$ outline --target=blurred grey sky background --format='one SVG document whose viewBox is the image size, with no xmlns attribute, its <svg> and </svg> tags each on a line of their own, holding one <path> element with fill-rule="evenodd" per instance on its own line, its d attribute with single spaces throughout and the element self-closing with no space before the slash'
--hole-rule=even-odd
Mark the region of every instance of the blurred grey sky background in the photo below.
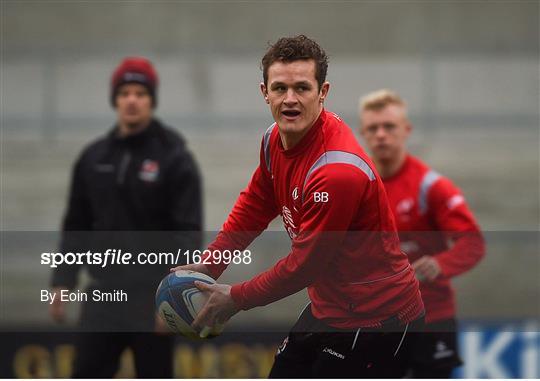
<svg viewBox="0 0 540 381">
<path fill-rule="evenodd" d="M 326 107 L 342 116 L 352 129 L 357 129 L 356 105 L 361 94 L 383 87 L 395 88 L 408 102 L 415 130 L 410 148 L 441 173 L 450 177 L 462 188 L 483 229 L 491 231 L 539 231 L 539 1 L 290 1 L 260 1 L 238 2 L 216 1 L 135 1 L 115 2 L 1 1 L 1 230 L 58 230 L 64 210 L 71 166 L 83 146 L 108 130 L 115 120 L 109 101 L 109 79 L 113 69 L 125 55 L 143 55 L 153 60 L 160 77 L 158 117 L 184 134 L 201 167 L 205 185 L 206 229 L 219 229 L 238 194 L 247 183 L 258 160 L 258 151 L 263 132 L 273 120 L 257 89 L 262 76 L 258 63 L 269 43 L 283 36 L 303 33 L 317 40 L 330 56 L 328 79 L 332 86 Z M 524 251 L 511 245 L 494 247 L 480 267 L 459 279 L 460 305 L 465 316 L 500 315 L 493 292 L 486 284 L 512 263 L 511 288 L 503 291 L 505 312 L 526 315 L 539 315 L 538 244 Z M 249 276 L 240 269 L 232 269 L 225 279 L 236 282 Z M 268 266 L 286 252 L 265 256 L 260 267 Z M 40 266 L 40 282 L 46 282 L 48 276 Z M 5 266 L 16 263 L 3 252 Z M 291 309 L 282 308 L 284 319 L 289 317 Z M 276 220 L 271 229 L 282 229 Z"/>
</svg>

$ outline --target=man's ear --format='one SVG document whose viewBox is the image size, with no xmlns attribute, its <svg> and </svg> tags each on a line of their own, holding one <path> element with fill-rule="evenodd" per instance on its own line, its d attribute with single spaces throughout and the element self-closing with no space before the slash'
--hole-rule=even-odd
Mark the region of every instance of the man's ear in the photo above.
<svg viewBox="0 0 540 381">
<path fill-rule="evenodd" d="M 328 82 L 324 82 L 321 87 L 320 93 L 319 97 L 321 98 L 319 99 L 320 103 L 324 103 L 324 101 L 328 94 L 330 87 L 330 83 Z"/>
<path fill-rule="evenodd" d="M 266 86 L 262 81 L 260 84 L 260 90 L 266 103 L 269 104 L 268 94 Z"/>
</svg>

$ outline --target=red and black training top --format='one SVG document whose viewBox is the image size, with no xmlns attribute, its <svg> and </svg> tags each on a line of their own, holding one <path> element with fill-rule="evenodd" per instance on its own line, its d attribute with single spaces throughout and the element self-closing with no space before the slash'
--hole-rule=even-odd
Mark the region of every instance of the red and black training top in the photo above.
<svg viewBox="0 0 540 381">
<path fill-rule="evenodd" d="M 485 254 L 485 245 L 481 232 L 460 190 L 448 179 L 439 174 L 415 157 L 409 155 L 398 173 L 383 180 L 394 215 L 396 219 L 403 251 L 408 254 L 411 263 L 425 255 L 431 255 L 436 259 L 441 269 L 441 274 L 432 282 L 421 282 L 421 290 L 426 309 L 426 323 L 453 318 L 456 312 L 454 291 L 449 279 L 471 269 Z"/>
<path fill-rule="evenodd" d="M 423 305 L 417 280 L 405 254 L 400 251 L 397 233 L 382 181 L 376 172 L 373 164 L 356 141 L 350 129 L 337 115 L 323 110 L 314 125 L 296 146 L 288 150 L 283 148 L 276 123 L 269 127 L 264 136 L 261 147 L 260 162 L 248 186 L 240 195 L 216 239 L 209 247 L 210 250 L 244 249 L 259 235 L 278 214 L 282 215 L 285 227 L 292 241 L 291 252 L 269 269 L 244 282 L 233 285 L 231 295 L 240 308 L 247 309 L 272 303 L 307 287 L 313 315 L 333 327 L 342 328 L 375 327 L 388 318 L 398 316 L 404 323 L 413 320 L 423 314 Z M 217 279 L 227 266 L 217 263 L 209 266 L 210 273 Z"/>
</svg>

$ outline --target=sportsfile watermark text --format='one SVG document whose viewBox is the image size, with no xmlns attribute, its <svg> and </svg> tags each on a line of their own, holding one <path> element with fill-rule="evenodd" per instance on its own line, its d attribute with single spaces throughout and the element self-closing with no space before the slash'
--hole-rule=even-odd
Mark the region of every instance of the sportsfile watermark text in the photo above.
<svg viewBox="0 0 540 381">
<path fill-rule="evenodd" d="M 51 268 L 56 268 L 60 265 L 91 265 L 105 267 L 111 265 L 171 265 L 198 264 L 250 264 L 252 261 L 250 250 L 188 250 L 178 249 L 177 253 L 167 252 L 141 252 L 135 255 L 129 252 L 125 252 L 120 249 L 108 249 L 103 252 L 93 252 L 89 250 L 85 252 L 45 252 L 41 253 L 41 265 L 47 265 Z"/>
</svg>

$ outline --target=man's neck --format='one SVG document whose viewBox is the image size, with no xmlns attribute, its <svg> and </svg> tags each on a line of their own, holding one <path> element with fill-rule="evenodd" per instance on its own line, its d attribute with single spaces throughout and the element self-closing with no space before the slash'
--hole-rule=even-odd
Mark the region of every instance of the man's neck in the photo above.
<svg viewBox="0 0 540 381">
<path fill-rule="evenodd" d="M 285 150 L 289 150 L 295 147 L 302 139 L 312 127 L 313 125 L 310 127 L 305 129 L 298 133 L 293 134 L 289 133 L 281 133 L 280 131 L 280 136 L 283 147 Z"/>
<path fill-rule="evenodd" d="M 397 157 L 390 160 L 380 160 L 374 159 L 377 170 L 379 174 L 383 179 L 391 177 L 398 173 L 404 164 L 407 156 L 407 151 L 403 150 Z"/>
<path fill-rule="evenodd" d="M 135 135 L 143 131 L 150 126 L 151 119 L 148 119 L 143 122 L 135 124 L 130 124 L 119 122 L 118 125 L 119 126 L 118 131 L 119 136 L 123 138 L 130 136 Z"/>
</svg>

